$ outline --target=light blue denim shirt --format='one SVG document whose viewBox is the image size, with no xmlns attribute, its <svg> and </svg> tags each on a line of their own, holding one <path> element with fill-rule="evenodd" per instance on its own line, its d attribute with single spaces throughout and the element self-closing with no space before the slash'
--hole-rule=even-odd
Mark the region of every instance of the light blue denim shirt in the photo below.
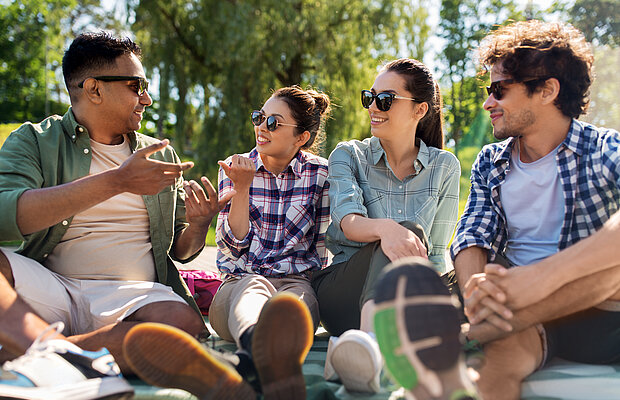
<svg viewBox="0 0 620 400">
<path fill-rule="evenodd" d="M 416 172 L 401 181 L 396 176 L 389 165 L 383 149 L 378 138 L 372 137 L 360 141 L 356 140 L 340 143 L 329 156 L 329 187 L 330 209 L 332 220 L 327 232 L 327 246 L 334 256 L 333 264 L 345 262 L 365 244 L 348 240 L 340 228 L 340 223 L 346 215 L 354 213 L 370 218 L 389 218 L 397 222 L 412 221 L 420 224 L 428 235 L 429 243 L 429 258 L 441 273 L 445 272 L 445 251 L 453 232 L 458 214 L 460 164 L 457 158 L 450 152 L 427 146 L 423 141 L 419 140 L 419 153 L 414 165 Z"/>
</svg>

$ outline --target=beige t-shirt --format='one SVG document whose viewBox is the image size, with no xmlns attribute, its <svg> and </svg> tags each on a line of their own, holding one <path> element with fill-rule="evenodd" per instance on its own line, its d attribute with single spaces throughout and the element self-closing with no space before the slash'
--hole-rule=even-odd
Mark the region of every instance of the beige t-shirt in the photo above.
<svg viewBox="0 0 620 400">
<path fill-rule="evenodd" d="M 79 279 L 100 279 L 156 281 L 155 266 L 150 238 L 148 214 L 142 196 L 129 193 L 122 193 L 96 205 L 74 216 L 71 224 L 59 243 L 47 259 L 46 266 L 52 270 L 64 276 Z M 101 172 L 120 165 L 132 154 L 127 137 L 120 145 L 105 145 L 91 140 L 92 158 L 90 174 Z"/>
</svg>

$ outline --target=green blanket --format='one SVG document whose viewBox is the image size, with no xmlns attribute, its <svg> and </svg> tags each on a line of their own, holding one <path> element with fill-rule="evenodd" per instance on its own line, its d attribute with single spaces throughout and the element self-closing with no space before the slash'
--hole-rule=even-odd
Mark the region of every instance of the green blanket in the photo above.
<svg viewBox="0 0 620 400">
<path fill-rule="evenodd" d="M 522 385 L 522 398 L 529 400 L 620 400 L 620 365 L 612 366 L 599 366 L 573 363 L 555 358 L 548 366 L 532 375 Z M 392 383 L 386 375 L 381 376 L 382 391 L 374 395 L 349 393 L 338 383 L 325 381 L 323 377 L 323 371 L 327 349 L 328 339 L 324 332 L 318 331 L 311 349 L 305 361 L 303 368 L 307 390 L 307 399 L 314 400 L 354 399 L 375 400 L 389 400 L 404 399 L 404 394 L 402 389 Z M 160 400 L 166 399 L 175 400 L 197 400 L 194 396 L 182 390 L 155 388 L 135 378 L 130 380 L 136 391 L 135 400 L 153 399 Z M 218 349 L 236 350 L 236 345 L 214 338 L 208 343 Z"/>
</svg>

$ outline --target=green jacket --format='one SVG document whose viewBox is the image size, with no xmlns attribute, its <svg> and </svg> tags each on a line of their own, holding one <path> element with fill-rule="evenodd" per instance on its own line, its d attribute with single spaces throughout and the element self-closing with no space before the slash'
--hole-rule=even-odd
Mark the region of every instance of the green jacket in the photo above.
<svg viewBox="0 0 620 400">
<path fill-rule="evenodd" d="M 92 155 L 89 136 L 85 127 L 77 123 L 70 107 L 62 119 L 59 115 L 52 116 L 37 124 L 25 123 L 12 133 L 6 140 L 0 151 L 0 241 L 23 240 L 24 242 L 17 252 L 44 265 L 46 258 L 59 242 L 71 223 L 71 218 L 46 229 L 24 236 L 20 232 L 16 220 L 17 200 L 27 190 L 54 186 L 70 182 L 89 174 Z M 142 195 L 149 216 L 151 240 L 158 282 L 169 286 L 192 306 L 198 312 L 196 304 L 180 276 L 172 260 L 174 255 L 171 251 L 174 239 L 188 225 L 185 219 L 184 192 L 180 178 L 175 185 L 166 188 L 156 195 Z M 132 151 L 149 146 L 158 140 L 139 133 L 130 133 L 129 138 Z M 169 162 L 181 162 L 173 148 L 169 146 L 149 157 L 153 159 Z M 180 261 L 189 261 L 195 257 L 197 253 L 189 259 Z"/>
</svg>

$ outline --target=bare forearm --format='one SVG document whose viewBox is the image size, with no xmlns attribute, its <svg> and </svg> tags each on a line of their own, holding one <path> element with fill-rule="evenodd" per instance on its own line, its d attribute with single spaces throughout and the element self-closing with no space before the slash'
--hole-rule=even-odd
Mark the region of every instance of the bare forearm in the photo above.
<svg viewBox="0 0 620 400">
<path fill-rule="evenodd" d="M 464 286 L 472 275 L 483 272 L 484 268 L 487 263 L 487 250 L 479 247 L 470 247 L 460 251 L 457 255 L 454 261 L 454 267 L 458 283 L 462 291 Z"/>
<path fill-rule="evenodd" d="M 176 257 L 180 260 L 184 260 L 189 258 L 205 246 L 205 242 L 209 227 L 209 223 L 205 226 L 199 226 L 191 224 L 181 232 L 176 238 L 173 251 Z"/>
<path fill-rule="evenodd" d="M 397 224 L 395 221 L 388 219 L 375 219 L 369 218 L 356 214 L 349 214 L 344 217 L 341 222 L 341 228 L 347 239 L 358 242 L 367 243 L 373 242 L 381 239 L 382 232 L 390 226 Z"/>
<path fill-rule="evenodd" d="M 17 223 L 21 233 L 25 235 L 36 232 L 54 225 L 112 197 L 123 192 L 116 178 L 118 169 L 114 169 L 97 174 L 84 177 L 68 183 L 52 187 L 28 190 L 21 195 L 17 203 Z"/>
</svg>

